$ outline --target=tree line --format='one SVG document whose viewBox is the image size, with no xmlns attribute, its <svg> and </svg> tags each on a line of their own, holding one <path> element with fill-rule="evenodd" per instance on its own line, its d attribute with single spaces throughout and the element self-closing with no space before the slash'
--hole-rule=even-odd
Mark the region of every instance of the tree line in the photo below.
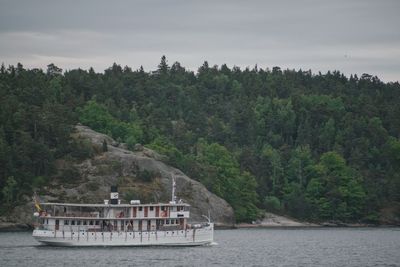
<svg viewBox="0 0 400 267">
<path fill-rule="evenodd" d="M 211 66 L 206 62 L 195 72 L 186 69 L 177 62 L 169 65 L 164 56 L 155 71 L 147 72 L 141 67 L 136 70 L 115 64 L 101 73 L 90 70 L 75 69 L 64 71 L 51 63 L 45 71 L 41 69 L 26 69 L 20 64 L 6 68 L 3 63 L 0 72 L 0 193 L 3 212 L 25 198 L 33 189 L 51 183 L 56 170 L 55 161 L 61 157 L 79 161 L 94 155 L 87 146 L 71 138 L 74 125 L 79 122 L 95 130 L 109 135 L 133 149 L 136 143 L 141 143 L 167 156 L 169 164 L 178 167 L 232 205 L 238 221 L 250 221 L 259 218 L 263 209 L 315 221 L 331 220 L 377 222 L 385 209 L 399 209 L 400 197 L 400 86 L 398 82 L 385 83 L 368 74 L 347 77 L 338 71 L 314 74 L 310 71 L 272 69 Z"/>
</svg>

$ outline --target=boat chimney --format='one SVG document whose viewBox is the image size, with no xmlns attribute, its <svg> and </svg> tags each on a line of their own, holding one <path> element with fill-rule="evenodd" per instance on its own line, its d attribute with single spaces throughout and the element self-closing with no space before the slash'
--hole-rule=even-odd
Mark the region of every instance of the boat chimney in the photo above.
<svg viewBox="0 0 400 267">
<path fill-rule="evenodd" d="M 115 205 L 119 204 L 118 194 L 118 190 L 117 186 L 111 186 L 110 200 L 110 204 L 114 204 Z"/>
</svg>

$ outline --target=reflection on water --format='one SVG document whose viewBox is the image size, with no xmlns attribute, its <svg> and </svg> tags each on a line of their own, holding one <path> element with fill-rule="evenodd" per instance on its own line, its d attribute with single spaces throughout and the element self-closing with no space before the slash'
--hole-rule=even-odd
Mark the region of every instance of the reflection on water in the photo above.
<svg viewBox="0 0 400 267">
<path fill-rule="evenodd" d="M 400 266 L 400 228 L 365 228 L 353 229 L 345 228 L 321 229 L 256 229 L 222 230 L 215 232 L 215 243 L 209 246 L 199 247 L 107 247 L 71 248 L 42 246 L 32 238 L 30 233 L 0 233 L 0 266 L 140 266 L 282 266 Z"/>
</svg>

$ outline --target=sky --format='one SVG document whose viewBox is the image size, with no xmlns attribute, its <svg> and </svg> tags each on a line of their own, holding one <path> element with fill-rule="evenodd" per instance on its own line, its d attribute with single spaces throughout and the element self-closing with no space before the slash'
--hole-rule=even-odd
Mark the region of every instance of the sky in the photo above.
<svg viewBox="0 0 400 267">
<path fill-rule="evenodd" d="M 207 60 L 210 66 L 226 64 L 230 67 L 252 68 L 257 64 L 258 68 L 272 68 L 277 65 L 283 69 L 310 70 L 314 73 L 338 70 L 346 75 L 367 73 L 378 77 L 385 82 L 400 81 L 400 0 L 324 0 L 238 1 L 204 0 L 200 1 L 180 0 L 128 0 L 124 1 L 112 0 L 71 1 L 45 0 L 0 0 L 0 61 L 6 65 L 15 65 L 19 62 L 27 68 L 45 68 L 50 62 L 65 70 L 93 67 L 97 72 L 102 72 L 114 63 L 137 69 L 142 65 L 147 72 L 156 69 L 162 55 L 166 56 L 170 65 L 177 61 L 186 68 L 195 71 Z"/>
</svg>

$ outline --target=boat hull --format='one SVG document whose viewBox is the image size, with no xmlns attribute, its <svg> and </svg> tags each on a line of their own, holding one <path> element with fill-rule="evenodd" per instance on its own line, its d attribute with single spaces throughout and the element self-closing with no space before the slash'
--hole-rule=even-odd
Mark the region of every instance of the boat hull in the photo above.
<svg viewBox="0 0 400 267">
<path fill-rule="evenodd" d="M 167 231 L 120 232 L 73 232 L 61 231 L 39 230 L 34 230 L 33 237 L 38 241 L 46 245 L 55 246 L 137 246 L 195 246 L 208 245 L 213 242 L 213 225 L 204 228 L 198 229 Z"/>
</svg>

